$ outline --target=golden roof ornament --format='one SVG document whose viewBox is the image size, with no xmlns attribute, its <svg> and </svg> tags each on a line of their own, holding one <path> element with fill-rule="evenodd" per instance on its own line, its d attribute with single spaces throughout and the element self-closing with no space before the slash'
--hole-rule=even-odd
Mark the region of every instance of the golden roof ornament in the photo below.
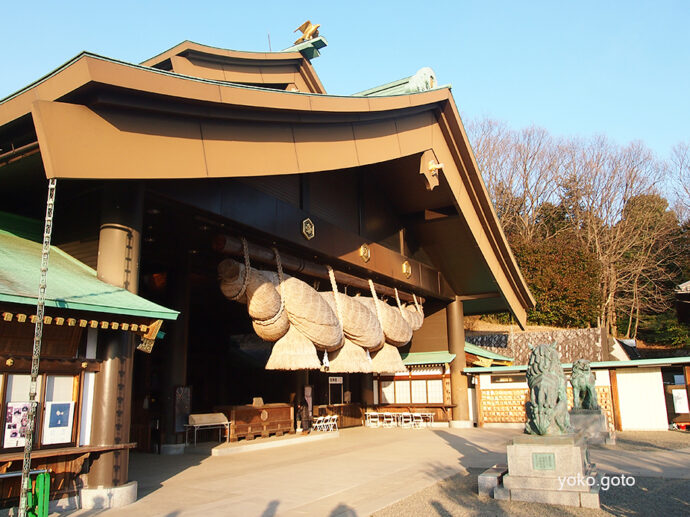
<svg viewBox="0 0 690 517">
<path fill-rule="evenodd" d="M 319 30 L 320 24 L 313 25 L 309 19 L 292 32 L 302 31 L 302 36 L 297 39 L 294 43 L 295 45 L 314 38 L 319 35 Z"/>
</svg>

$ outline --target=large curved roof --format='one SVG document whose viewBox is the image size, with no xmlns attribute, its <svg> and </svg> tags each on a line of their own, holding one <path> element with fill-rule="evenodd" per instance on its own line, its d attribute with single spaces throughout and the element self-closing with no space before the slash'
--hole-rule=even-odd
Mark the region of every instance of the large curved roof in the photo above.
<svg viewBox="0 0 690 517">
<path fill-rule="evenodd" d="M 285 91 L 237 84 L 224 80 L 195 77 L 141 65 L 132 65 L 85 52 L 33 85 L 0 102 L 0 140 L 17 122 L 31 115 L 47 177 L 63 178 L 148 179 L 247 177 L 317 172 L 372 165 L 430 152 L 443 167 L 444 184 L 458 212 L 419 223 L 418 234 L 423 236 L 422 244 L 458 295 L 474 313 L 510 310 L 523 325 L 527 309 L 535 304 L 515 261 L 486 191 L 449 87 L 411 94 L 373 97 L 348 97 Z M 473 275 L 485 275 L 484 290 L 470 280 Z M 179 49 L 170 49 L 169 56 L 178 56 Z M 161 62 L 166 53 L 148 62 Z"/>
</svg>

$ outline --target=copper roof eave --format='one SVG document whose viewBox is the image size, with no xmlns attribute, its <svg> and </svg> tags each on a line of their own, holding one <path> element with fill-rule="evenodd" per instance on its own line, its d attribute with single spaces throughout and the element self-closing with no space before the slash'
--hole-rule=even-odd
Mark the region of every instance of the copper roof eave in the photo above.
<svg viewBox="0 0 690 517">
<path fill-rule="evenodd" d="M 299 119 L 308 114 L 326 121 L 334 116 L 349 114 L 355 119 L 376 113 L 388 119 L 394 119 L 414 106 L 432 114 L 425 124 L 436 125 L 440 133 L 437 141 L 432 135 L 422 147 L 433 148 L 443 140 L 448 149 L 442 149 L 453 163 L 443 171 L 455 181 L 454 195 L 458 201 L 458 206 L 471 206 L 477 217 L 474 233 L 476 241 L 489 241 L 482 253 L 491 253 L 502 271 L 493 271 L 494 276 L 505 277 L 499 284 L 511 309 L 520 323 L 524 323 L 526 309 L 534 303 L 514 260 L 489 199 L 449 89 L 441 89 L 407 95 L 371 98 L 343 97 L 275 91 L 260 88 L 242 87 L 217 81 L 201 80 L 176 74 L 119 62 L 91 55 L 84 54 L 53 74 L 0 104 L 0 125 L 26 114 L 34 104 L 34 116 L 44 161 L 50 161 L 49 137 L 41 131 L 41 105 L 46 109 L 51 102 L 35 104 L 36 99 L 55 100 L 88 83 L 102 84 L 173 98 L 187 99 L 241 107 L 245 109 L 275 110 L 292 113 Z M 60 103 L 61 109 L 72 109 L 85 113 L 90 111 L 87 107 Z M 479 223 L 484 230 L 485 239 L 477 234 Z M 457 169 L 459 184 L 456 180 L 453 169 Z M 294 170 L 291 172 L 310 172 L 307 170 Z M 411 148 L 407 154 L 419 151 Z M 52 169 L 46 164 L 46 172 Z"/>
<path fill-rule="evenodd" d="M 464 169 L 460 172 L 466 175 L 465 181 L 474 187 L 474 199 L 476 200 L 478 212 L 483 214 L 484 223 L 492 229 L 488 233 L 492 247 L 499 257 L 505 270 L 509 272 L 511 284 L 519 289 L 522 305 L 527 308 L 534 308 L 536 301 L 530 291 L 513 255 L 494 208 L 483 180 L 475 157 L 454 101 L 446 102 L 439 121 L 442 127 L 452 135 L 456 145 L 451 150 L 459 154 L 460 162 L 464 164 Z M 523 327 L 523 318 L 517 317 Z"/>
<path fill-rule="evenodd" d="M 354 113 L 392 111 L 403 108 L 428 105 L 449 98 L 449 89 L 441 89 L 420 93 L 387 97 L 368 98 L 281 91 L 192 77 L 118 61 L 87 53 L 83 53 L 58 69 L 5 99 L 0 100 L 0 127 L 30 113 L 33 102 L 39 100 L 55 101 L 89 83 L 102 84 L 142 92 L 190 100 L 213 102 L 250 108 L 293 110 L 305 112 Z"/>
<path fill-rule="evenodd" d="M 299 51 L 289 52 L 280 51 L 276 52 L 260 52 L 240 51 L 220 48 L 204 45 L 187 40 L 141 63 L 142 66 L 152 67 L 171 57 L 182 53 L 189 50 L 195 51 L 216 56 L 227 57 L 238 59 L 253 60 L 306 60 Z"/>
<path fill-rule="evenodd" d="M 141 63 L 142 66 L 153 67 L 168 59 L 191 51 L 222 58 L 260 63 L 270 61 L 299 62 L 299 72 L 315 93 L 326 94 L 325 89 L 314 69 L 313 65 L 298 51 L 287 52 L 283 51 L 275 52 L 251 52 L 217 48 L 192 42 L 187 40 L 158 55 L 151 58 Z"/>
</svg>

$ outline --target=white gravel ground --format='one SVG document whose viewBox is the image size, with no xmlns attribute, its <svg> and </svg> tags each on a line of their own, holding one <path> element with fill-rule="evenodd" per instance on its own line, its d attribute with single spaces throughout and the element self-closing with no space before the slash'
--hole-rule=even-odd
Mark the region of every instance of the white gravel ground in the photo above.
<svg viewBox="0 0 690 517">
<path fill-rule="evenodd" d="M 668 517 L 690 515 L 690 480 L 643 477 L 636 477 L 635 487 L 611 487 L 600 492 L 601 509 L 597 510 L 521 502 L 499 501 L 477 495 L 477 477 L 483 469 L 469 469 L 469 475 L 456 475 L 412 495 L 374 514 L 375 517 L 430 516 L 501 516 L 505 515 L 522 517 L 543 516 L 648 516 L 661 515 Z M 601 446 L 611 450 L 620 450 L 623 455 L 630 451 L 677 450 L 690 448 L 690 432 L 670 431 L 666 432 L 618 432 L 616 446 Z"/>
</svg>

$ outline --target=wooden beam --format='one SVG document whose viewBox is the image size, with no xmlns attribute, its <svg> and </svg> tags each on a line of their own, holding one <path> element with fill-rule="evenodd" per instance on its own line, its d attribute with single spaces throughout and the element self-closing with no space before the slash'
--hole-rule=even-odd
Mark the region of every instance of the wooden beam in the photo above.
<svg viewBox="0 0 690 517">
<path fill-rule="evenodd" d="M 313 277 L 328 280 L 329 276 L 326 266 L 314 263 L 279 251 L 283 269 L 295 273 L 301 273 Z M 224 254 L 240 257 L 244 254 L 242 242 L 239 238 L 225 235 L 218 235 L 213 244 L 215 250 Z M 273 250 L 263 246 L 248 242 L 248 252 L 251 260 L 275 268 L 276 260 Z M 369 292 L 368 280 L 335 270 L 336 282 L 340 285 L 348 285 Z M 395 292 L 393 288 L 375 282 L 374 284 L 377 294 L 394 298 Z M 412 294 L 398 290 L 398 295 L 402 301 L 413 302 Z M 421 303 L 425 300 L 418 295 L 417 300 Z"/>
<path fill-rule="evenodd" d="M 483 299 L 498 298 L 503 295 L 499 292 L 488 292 L 486 293 L 469 294 L 463 295 L 458 295 L 458 299 L 462 301 L 467 301 Z"/>
<path fill-rule="evenodd" d="M 42 358 L 41 361 L 39 374 L 65 374 L 76 375 L 83 371 L 88 372 L 99 372 L 102 364 L 99 360 L 82 358 L 64 359 Z M 0 357 L 0 373 L 22 374 L 30 372 L 32 359 L 31 356 L 16 356 L 6 355 Z"/>
<path fill-rule="evenodd" d="M 361 278 L 371 278 L 379 283 L 397 287 L 426 296 L 445 301 L 452 301 L 456 294 L 439 271 L 428 265 L 399 253 L 304 211 L 291 204 L 259 191 L 244 183 L 234 182 L 223 187 L 213 183 L 203 182 L 194 182 L 185 190 L 173 185 L 157 184 L 151 193 L 165 203 L 179 203 L 187 207 L 196 208 L 223 218 L 223 223 L 233 235 L 242 235 L 264 243 L 276 243 L 282 254 L 287 249 L 299 256 L 304 256 Z M 306 218 L 310 219 L 315 227 L 315 237 L 306 240 L 301 231 Z M 362 245 L 368 246 L 370 259 L 366 262 L 362 256 Z M 410 268 L 403 268 L 405 262 Z"/>
</svg>

